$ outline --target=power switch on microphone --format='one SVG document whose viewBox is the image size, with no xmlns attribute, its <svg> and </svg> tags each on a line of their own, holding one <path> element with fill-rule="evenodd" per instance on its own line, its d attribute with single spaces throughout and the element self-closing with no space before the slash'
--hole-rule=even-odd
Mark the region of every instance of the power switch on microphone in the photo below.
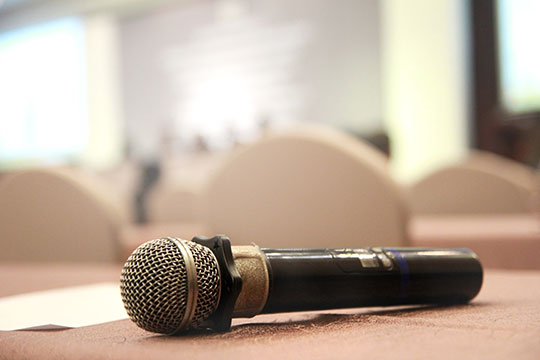
<svg viewBox="0 0 540 360">
<path fill-rule="evenodd" d="M 390 258 L 385 254 L 381 248 L 372 248 L 372 249 L 376 254 L 378 258 L 382 264 L 382 266 L 388 270 L 390 270 L 393 268 L 393 264 Z"/>
<path fill-rule="evenodd" d="M 337 265 L 343 272 L 348 273 L 363 272 L 371 269 L 375 270 L 381 268 L 382 264 L 376 253 L 367 248 L 357 248 L 355 249 L 331 249 L 330 252 Z"/>
</svg>

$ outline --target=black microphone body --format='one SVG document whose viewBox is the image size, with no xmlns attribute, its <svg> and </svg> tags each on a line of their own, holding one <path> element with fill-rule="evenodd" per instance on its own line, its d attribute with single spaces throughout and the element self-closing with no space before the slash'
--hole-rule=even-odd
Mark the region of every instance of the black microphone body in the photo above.
<svg viewBox="0 0 540 360">
<path fill-rule="evenodd" d="M 481 265 L 474 253 L 467 249 L 388 248 L 358 248 L 356 249 L 261 249 L 268 261 L 270 280 L 270 288 L 267 300 L 262 312 L 266 313 L 358 307 L 363 306 L 383 306 L 413 304 L 439 304 L 466 303 L 479 292 L 482 282 L 483 274 Z"/>
<path fill-rule="evenodd" d="M 121 278 L 121 293 L 127 313 L 138 326 L 150 331 L 169 334 L 177 334 L 190 329 L 201 327 L 222 331 L 229 330 L 233 317 L 250 317 L 263 313 L 270 313 L 375 306 L 385 306 L 415 304 L 465 304 L 477 295 L 482 285 L 483 277 L 482 266 L 475 253 L 467 249 L 385 248 L 262 249 L 255 245 L 245 246 L 232 246 L 227 236 L 218 235 L 211 238 L 196 237 L 191 241 L 174 238 L 161 238 L 147 242 L 136 249 L 125 264 Z"/>
</svg>

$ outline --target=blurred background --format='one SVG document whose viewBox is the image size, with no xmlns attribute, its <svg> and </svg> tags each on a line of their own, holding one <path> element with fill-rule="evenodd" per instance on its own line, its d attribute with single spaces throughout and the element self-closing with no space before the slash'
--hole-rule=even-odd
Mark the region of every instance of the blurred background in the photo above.
<svg viewBox="0 0 540 360">
<path fill-rule="evenodd" d="M 540 229 L 537 214 L 540 153 L 540 22 L 540 1 L 536 0 L 360 0 L 177 0 L 0 0 L 0 188 L 4 182 L 3 222 L 18 225 L 0 238 L 6 259 L 33 259 L 26 249 L 20 257 L 13 244 L 22 227 L 30 228 L 28 206 L 36 212 L 38 195 L 29 195 L 28 185 L 14 186 L 17 176 L 35 169 L 60 169 L 100 183 L 122 220 L 116 235 L 133 245 L 154 234 L 173 232 L 179 234 L 210 231 L 225 232 L 231 218 L 218 222 L 215 214 L 208 215 L 208 194 L 216 194 L 216 184 L 239 152 L 245 155 L 251 149 L 296 129 L 317 127 L 346 136 L 333 139 L 340 147 L 355 139 L 381 153 L 380 161 L 398 194 L 404 219 L 416 214 L 446 213 L 527 213 L 527 220 L 512 219 L 506 229 L 515 230 L 539 251 Z M 509 196 L 485 179 L 471 185 L 460 179 L 443 178 L 442 194 L 414 195 L 415 186 L 432 175 L 457 166 L 480 169 L 482 176 L 489 173 L 506 184 L 517 182 L 517 190 Z M 270 160 L 254 162 L 264 169 L 295 158 L 295 146 Z M 452 180 L 459 189 L 487 190 L 485 200 L 450 192 Z M 298 167 L 312 160 L 314 171 L 325 172 L 324 154 L 318 160 L 308 154 L 305 162 L 299 154 Z M 49 194 L 56 187 L 38 179 L 39 191 L 51 195 L 49 211 L 54 212 L 57 196 Z M 431 209 L 426 203 L 446 196 L 452 210 Z M 417 238 L 412 222 L 402 219 L 406 227 L 401 244 Z M 417 231 L 440 231 L 463 227 L 452 223 L 445 227 L 429 225 Z M 342 186 L 323 183 L 313 196 Z M 245 186 L 228 189 L 232 204 Z M 493 231 L 495 221 L 479 224 L 480 229 Z M 249 178 L 256 170 L 248 164 L 246 169 L 241 178 Z M 360 181 L 356 183 L 360 194 L 371 192 Z M 257 214 L 242 214 L 249 227 Z M 474 209 L 455 209 L 468 200 Z M 509 209 L 499 204 L 526 203 Z M 382 211 L 378 227 L 387 227 Z M 246 243 L 242 230 L 231 230 Z M 308 217 L 307 224 L 319 222 Z"/>
</svg>

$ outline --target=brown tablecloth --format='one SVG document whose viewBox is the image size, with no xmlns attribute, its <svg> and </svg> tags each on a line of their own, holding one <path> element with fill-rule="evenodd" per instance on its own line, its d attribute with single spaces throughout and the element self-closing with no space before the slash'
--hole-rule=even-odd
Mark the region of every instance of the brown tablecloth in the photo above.
<svg viewBox="0 0 540 360">
<path fill-rule="evenodd" d="M 127 320 L 73 329 L 53 331 L 20 331 L 0 332 L 0 358 L 5 359 L 186 359 L 337 359 L 384 358 L 412 359 L 425 358 L 442 359 L 471 358 L 494 359 L 540 359 L 540 271 L 487 271 L 483 288 L 477 298 L 469 305 L 449 307 L 413 307 L 367 308 L 298 313 L 261 315 L 251 319 L 235 319 L 231 331 L 224 333 L 198 333 L 175 337 L 156 335 L 140 329 Z M 0 269 L 0 297 L 32 290 L 118 279 L 119 266 L 105 267 L 46 265 L 11 265 L 1 264 Z"/>
</svg>

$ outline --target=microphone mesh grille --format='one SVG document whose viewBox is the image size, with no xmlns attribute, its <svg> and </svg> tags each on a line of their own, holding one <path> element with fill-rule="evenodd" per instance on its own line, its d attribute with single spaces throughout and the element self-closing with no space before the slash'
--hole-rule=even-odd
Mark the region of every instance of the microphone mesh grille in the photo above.
<svg viewBox="0 0 540 360">
<path fill-rule="evenodd" d="M 170 334 L 177 330 L 186 312 L 188 284 L 186 264 L 178 247 L 169 240 L 161 238 L 147 242 L 138 247 L 128 259 L 122 271 L 121 280 L 121 294 L 125 308 L 129 316 L 137 325 L 146 330 L 154 332 Z M 179 240 L 189 247 L 193 255 L 197 274 L 198 296 L 196 300 L 195 312 L 189 328 L 196 327 L 211 315 L 216 308 L 219 301 L 220 289 L 219 269 L 216 259 L 208 248 L 190 241 Z"/>
<path fill-rule="evenodd" d="M 192 321 L 192 327 L 198 326 L 212 314 L 217 307 L 220 295 L 220 286 L 219 267 L 216 260 L 211 251 L 206 247 L 191 241 L 185 241 L 193 255 L 197 272 L 198 293 L 196 309 Z"/>
</svg>

